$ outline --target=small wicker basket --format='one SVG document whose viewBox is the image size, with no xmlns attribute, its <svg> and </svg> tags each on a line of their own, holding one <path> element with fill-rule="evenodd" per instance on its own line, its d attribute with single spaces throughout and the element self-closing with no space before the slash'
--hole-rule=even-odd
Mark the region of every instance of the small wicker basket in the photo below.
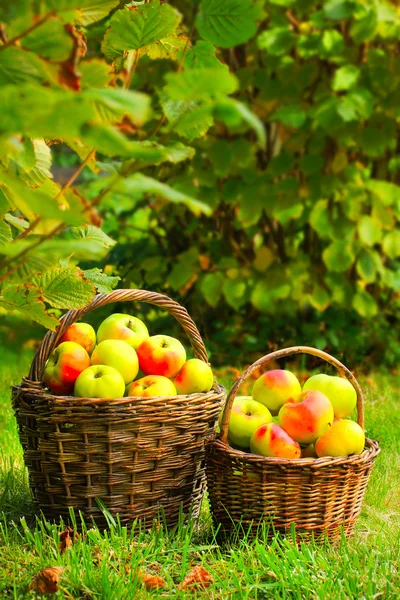
<svg viewBox="0 0 400 600">
<path fill-rule="evenodd" d="M 234 400 L 241 385 L 257 368 L 264 367 L 273 361 L 295 354 L 303 353 L 319 357 L 332 365 L 351 382 L 357 393 L 358 424 L 364 428 L 364 400 L 360 386 L 350 371 L 336 359 L 326 353 L 310 347 L 293 347 L 274 352 L 260 359 L 250 366 L 235 383 L 227 399 L 221 423 L 220 435 L 209 441 L 206 447 L 206 474 L 211 508 L 215 525 L 220 527 L 220 536 L 247 534 L 250 538 L 256 536 L 261 524 L 266 523 L 269 540 L 277 532 L 287 534 L 295 528 L 297 538 L 322 540 L 329 538 L 332 543 L 340 539 L 342 528 L 347 537 L 351 534 L 360 511 L 374 461 L 380 450 L 377 442 L 367 439 L 365 448 L 360 456 L 290 459 L 263 457 L 231 448 L 227 443 L 229 418 Z"/>
<path fill-rule="evenodd" d="M 99 399 L 55 396 L 46 391 L 41 380 L 48 357 L 67 328 L 90 311 L 114 302 L 131 301 L 146 302 L 166 310 L 179 322 L 188 337 L 196 357 L 207 362 L 207 353 L 198 329 L 184 308 L 166 296 L 153 292 L 129 289 L 98 295 L 84 309 L 68 311 L 62 318 L 57 332 L 47 332 L 34 358 L 28 378 L 24 378 L 21 385 L 13 387 L 12 396 L 31 487 L 36 504 L 47 519 L 69 521 L 70 507 L 77 513 L 81 511 L 83 519 L 90 523 L 92 519 L 100 526 L 105 526 L 107 521 L 96 499 L 100 500 L 112 516 L 119 515 L 120 521 L 125 524 L 137 519 L 143 520 L 146 526 L 151 526 L 152 520 L 160 516 L 160 508 L 167 526 L 175 525 L 183 513 L 197 519 L 205 486 L 205 471 L 204 458 L 205 440 L 215 433 L 215 427 L 225 396 L 224 388 L 215 383 L 211 392 L 169 397 Z"/>
</svg>

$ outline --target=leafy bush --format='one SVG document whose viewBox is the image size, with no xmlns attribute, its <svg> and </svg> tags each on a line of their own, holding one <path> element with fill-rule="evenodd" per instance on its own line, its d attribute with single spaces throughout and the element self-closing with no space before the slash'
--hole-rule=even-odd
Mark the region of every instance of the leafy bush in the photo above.
<svg viewBox="0 0 400 600">
<path fill-rule="evenodd" d="M 373 351 L 379 359 L 398 360 L 393 333 L 398 322 L 398 292 L 400 288 L 400 202 L 398 145 L 400 16 L 394 4 L 383 0 L 327 0 L 207 0 L 139 1 L 118 9 L 118 0 L 43 1 L 35 14 L 26 0 L 20 0 L 1 10 L 0 93 L 3 109 L 0 199 L 3 279 L 2 306 L 21 308 L 48 327 L 57 324 L 42 301 L 56 308 L 84 305 L 96 285 L 108 290 L 121 275 L 122 285 L 164 290 L 183 301 L 216 344 L 259 350 L 261 331 L 271 343 L 304 342 L 359 355 Z M 73 177 L 86 167 L 78 187 L 72 181 L 61 187 L 49 178 L 52 148 L 61 143 L 84 159 Z M 80 270 L 77 262 L 95 260 L 108 265 L 103 273 L 91 261 Z M 98 211 L 104 219 L 101 231 Z M 62 230 L 62 238 L 51 239 Z"/>
</svg>

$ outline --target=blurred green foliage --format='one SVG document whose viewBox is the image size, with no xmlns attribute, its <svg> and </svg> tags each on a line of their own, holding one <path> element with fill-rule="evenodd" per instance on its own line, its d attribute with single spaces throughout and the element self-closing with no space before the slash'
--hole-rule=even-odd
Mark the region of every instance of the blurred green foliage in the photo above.
<svg viewBox="0 0 400 600">
<path fill-rule="evenodd" d="M 8 143 L 1 184 L 14 198 L 14 206 L 30 224 L 36 217 L 60 219 L 61 211 L 48 201 L 58 190 L 36 180 L 47 176 L 49 139 L 62 143 L 57 162 L 62 163 L 66 144 L 83 160 L 90 149 L 96 150 L 78 182 L 66 194 L 69 209 L 60 245 L 71 239 L 71 226 L 85 230 L 91 209 L 103 217 L 102 232 L 119 243 L 109 244 L 102 254 L 82 249 L 65 263 L 52 267 L 54 277 L 79 262 L 87 292 L 96 283 L 85 274 L 89 268 L 104 266 L 101 277 L 122 277 L 119 285 L 164 291 L 184 303 L 204 332 L 215 361 L 242 360 L 271 348 L 296 342 L 326 348 L 353 363 L 383 362 L 394 367 L 400 358 L 396 335 L 399 319 L 400 260 L 400 173 L 399 146 L 400 56 L 398 50 L 400 11 L 390 0 L 268 0 L 182 0 L 121 3 L 112 0 L 58 3 L 46 0 L 35 15 L 28 0 L 19 0 L 22 13 L 8 7 L 0 16 L 9 39 L 19 35 L 38 17 L 46 20 L 17 43 L 0 52 L 0 93 L 6 119 L 1 133 Z M 25 249 L 10 229 L 15 223 L 6 218 L 0 230 L 7 265 Z M 25 200 L 32 214 L 14 197 L 23 194 L 20 180 L 32 189 Z M 74 211 L 74 195 L 85 200 L 86 211 Z M 41 238 L 40 252 L 62 252 Z M 89 49 L 85 57 L 78 54 L 83 33 Z M 63 298 L 51 306 L 67 309 L 73 298 Z M 34 290 L 28 299 L 31 305 L 40 299 Z M 37 285 L 47 287 L 52 278 L 42 278 Z M 34 137 L 32 145 L 19 135 Z M 55 296 L 48 293 L 43 299 L 49 303 Z M 76 61 L 71 65 L 71 47 Z"/>
</svg>

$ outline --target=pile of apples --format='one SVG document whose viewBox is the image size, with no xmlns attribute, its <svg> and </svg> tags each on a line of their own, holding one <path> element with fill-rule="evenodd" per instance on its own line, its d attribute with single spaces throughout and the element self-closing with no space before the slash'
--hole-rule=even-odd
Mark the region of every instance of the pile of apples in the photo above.
<svg viewBox="0 0 400 600">
<path fill-rule="evenodd" d="M 277 369 L 266 372 L 255 381 L 252 391 L 252 396 L 240 396 L 235 398 L 231 412 L 228 430 L 228 440 L 231 446 L 263 456 L 292 459 L 303 458 L 335 457 L 362 454 L 365 444 L 365 435 L 363 429 L 355 422 L 347 418 L 356 406 L 357 398 L 355 390 L 349 381 L 340 377 L 323 374 L 314 375 L 305 382 L 303 389 L 295 375 L 291 371 Z"/>
<path fill-rule="evenodd" d="M 186 350 L 178 339 L 164 335 L 150 336 L 146 325 L 138 318 L 130 315 L 117 313 L 110 316 L 103 321 L 96 333 L 90 324 L 79 322 L 70 326 L 63 335 L 46 363 L 43 378 L 47 387 L 56 395 L 70 395 L 89 398 L 120 398 L 124 396 L 144 397 L 163 396 L 171 396 L 211 391 L 214 377 L 210 366 L 200 359 L 186 359 Z"/>
</svg>

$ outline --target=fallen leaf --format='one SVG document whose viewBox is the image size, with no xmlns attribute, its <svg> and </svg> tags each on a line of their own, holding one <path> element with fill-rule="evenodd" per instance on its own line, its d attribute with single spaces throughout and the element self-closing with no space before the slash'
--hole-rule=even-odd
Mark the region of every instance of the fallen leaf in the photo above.
<svg viewBox="0 0 400 600">
<path fill-rule="evenodd" d="M 74 536 L 74 532 L 71 527 L 67 526 L 65 530 L 60 534 L 60 539 L 59 550 L 62 555 L 66 550 L 72 546 L 74 542 L 78 539 L 79 535 L 77 532 Z"/>
<path fill-rule="evenodd" d="M 43 569 L 36 574 L 28 588 L 30 590 L 36 591 L 43 594 L 47 594 L 56 593 L 58 590 L 58 583 L 64 567 L 50 567 Z"/>
<path fill-rule="evenodd" d="M 161 577 L 157 575 L 152 575 L 144 573 L 140 575 L 140 579 L 144 584 L 147 590 L 150 590 L 164 588 L 166 584 L 165 580 Z"/>
<path fill-rule="evenodd" d="M 213 581 L 213 577 L 204 567 L 200 566 L 195 566 L 178 586 L 178 589 L 182 590 L 193 586 L 197 586 L 201 588 L 205 588 L 209 586 Z"/>
</svg>

